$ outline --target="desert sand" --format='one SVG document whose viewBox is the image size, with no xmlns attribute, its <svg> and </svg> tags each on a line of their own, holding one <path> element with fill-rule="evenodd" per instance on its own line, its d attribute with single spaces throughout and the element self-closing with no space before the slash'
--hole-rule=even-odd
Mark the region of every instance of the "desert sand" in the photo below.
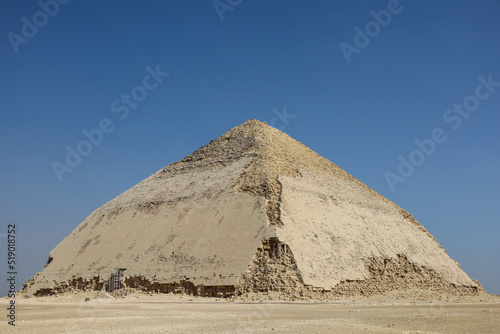
<svg viewBox="0 0 500 334">
<path fill-rule="evenodd" d="M 79 293 L 48 297 L 18 299 L 17 318 L 15 329 L 4 320 L 0 324 L 0 333 L 225 333 L 499 333 L 500 323 L 500 297 L 486 294 L 480 296 L 428 298 L 417 293 L 402 296 L 398 293 L 388 294 L 382 297 L 361 298 L 323 302 L 294 302 L 237 300 L 162 294 L 147 295 L 134 293 L 117 299 L 101 292 L 90 294 Z M 5 309 L 9 300 L 4 298 L 0 300 L 0 308 Z"/>
</svg>

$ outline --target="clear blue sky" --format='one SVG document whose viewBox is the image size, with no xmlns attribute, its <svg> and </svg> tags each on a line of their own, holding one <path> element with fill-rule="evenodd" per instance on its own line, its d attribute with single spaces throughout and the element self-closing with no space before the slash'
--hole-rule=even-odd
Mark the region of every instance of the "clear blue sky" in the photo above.
<svg viewBox="0 0 500 334">
<path fill-rule="evenodd" d="M 393 1 L 230 1 L 219 1 L 219 14 L 211 1 L 73 1 L 48 8 L 53 17 L 42 13 L 38 2 L 6 0 L 0 4 L 1 56 L 0 189 L 0 247 L 6 246 L 7 223 L 17 223 L 19 283 L 42 269 L 50 251 L 92 211 L 166 165 L 179 160 L 236 125 L 253 118 L 273 123 L 277 111 L 295 115 L 287 124 L 275 118 L 275 125 L 328 159 L 413 214 L 472 278 L 478 279 L 488 292 L 500 294 L 499 191 L 500 87 L 490 84 L 481 86 L 480 75 L 486 81 L 500 82 L 500 2 L 494 0 L 472 1 L 401 0 L 400 5 Z M 66 163 L 67 146 L 74 150 L 85 137 L 81 131 L 98 128 L 103 119 L 108 132 L 91 147 L 81 144 L 79 150 L 93 150 L 58 181 L 52 162 Z M 433 131 L 441 132 L 433 152 L 419 153 L 414 141 L 432 138 Z M 399 156 L 418 164 L 411 173 L 398 174 Z M 388 171 L 405 180 L 390 187 L 385 177 Z M 163 76 L 145 77 L 157 67 Z M 465 104 L 470 110 L 453 110 L 454 104 Z M 6 258 L 1 258 L 2 273 L 6 272 Z M 371 12 L 381 13 L 377 24 Z M 5 284 L 2 278 L 1 293 L 5 294 Z"/>
</svg>

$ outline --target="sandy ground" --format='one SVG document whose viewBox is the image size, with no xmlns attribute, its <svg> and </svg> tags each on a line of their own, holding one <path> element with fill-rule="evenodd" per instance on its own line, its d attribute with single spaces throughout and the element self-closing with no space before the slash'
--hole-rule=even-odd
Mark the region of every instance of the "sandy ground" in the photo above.
<svg viewBox="0 0 500 334">
<path fill-rule="evenodd" d="M 111 298 L 103 294 L 91 296 L 89 301 L 84 301 L 84 295 L 70 295 L 53 297 L 17 299 L 16 320 L 15 328 L 8 325 L 4 314 L 0 326 L 0 333 L 207 333 L 500 333 L 500 296 L 486 296 L 470 298 L 458 298 L 433 302 L 412 298 L 402 299 L 396 295 L 380 298 L 317 302 L 230 301 L 222 299 L 172 295 L 129 295 L 123 298 Z M 0 301 L 0 308 L 5 311 L 9 301 L 3 297 Z"/>
</svg>

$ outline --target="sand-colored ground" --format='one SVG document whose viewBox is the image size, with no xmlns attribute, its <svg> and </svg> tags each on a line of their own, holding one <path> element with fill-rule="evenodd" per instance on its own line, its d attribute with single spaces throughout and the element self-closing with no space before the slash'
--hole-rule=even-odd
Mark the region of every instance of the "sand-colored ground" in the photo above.
<svg viewBox="0 0 500 334">
<path fill-rule="evenodd" d="M 443 298 L 431 301 L 418 296 L 403 298 L 398 294 L 377 298 L 322 302 L 230 301 L 222 299 L 172 295 L 129 295 L 123 298 L 111 298 L 106 295 L 93 295 L 86 302 L 84 295 L 68 295 L 64 296 L 22 299 L 18 299 L 16 327 L 8 326 L 4 315 L 0 324 L 0 333 L 500 333 L 500 300 L 498 296 L 463 297 Z M 5 311 L 9 301 L 4 298 L 0 300 L 0 308 Z"/>
</svg>

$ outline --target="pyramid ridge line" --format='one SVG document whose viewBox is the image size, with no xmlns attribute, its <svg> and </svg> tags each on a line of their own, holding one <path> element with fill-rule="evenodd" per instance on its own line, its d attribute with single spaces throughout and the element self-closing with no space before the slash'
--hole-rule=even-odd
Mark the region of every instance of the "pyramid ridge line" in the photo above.
<svg viewBox="0 0 500 334">
<path fill-rule="evenodd" d="M 278 214 L 280 186 L 277 179 L 278 175 L 293 176 L 300 176 L 298 168 L 307 168 L 335 176 L 356 183 L 375 197 L 395 206 L 403 217 L 428 235 L 443 249 L 437 240 L 410 213 L 377 192 L 350 174 L 334 163 L 284 132 L 256 119 L 250 119 L 234 127 L 182 159 L 166 166 L 153 175 L 164 177 L 174 176 L 180 173 L 224 167 L 244 157 L 251 157 L 252 161 L 247 166 L 234 188 L 238 191 L 250 193 L 259 196 L 263 196 L 270 201 L 270 205 L 274 207 L 269 214 L 272 222 L 280 225 L 273 217 Z M 257 180 L 259 184 L 253 184 Z M 257 167 L 261 167 L 260 172 Z"/>
</svg>

